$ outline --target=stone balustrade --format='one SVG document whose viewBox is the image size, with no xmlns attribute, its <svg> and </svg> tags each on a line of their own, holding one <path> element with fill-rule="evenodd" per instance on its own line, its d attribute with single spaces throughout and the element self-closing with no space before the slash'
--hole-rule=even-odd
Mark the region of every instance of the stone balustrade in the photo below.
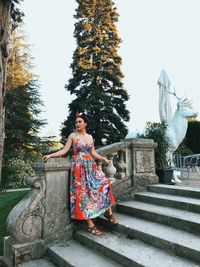
<svg viewBox="0 0 200 267">
<path fill-rule="evenodd" d="M 155 167 L 154 150 L 156 146 L 153 140 L 147 139 L 140 139 L 135 138 L 133 139 L 126 139 L 116 143 L 97 149 L 98 153 L 112 160 L 113 164 L 111 168 L 107 167 L 103 167 L 103 170 L 107 176 L 111 181 L 114 193 L 117 200 L 132 198 L 134 197 L 134 192 L 146 190 L 146 185 L 149 184 L 158 183 L 158 178 L 155 174 Z"/>
<path fill-rule="evenodd" d="M 41 162 L 33 164 L 38 177 L 31 177 L 26 180 L 31 189 L 27 196 L 13 208 L 7 219 L 7 226 L 10 236 L 5 238 L 4 247 L 4 259 L 8 266 L 16 266 L 21 262 L 42 257 L 45 252 L 46 245 L 57 240 L 70 239 L 77 224 L 70 219 L 69 206 L 69 188 L 70 166 L 70 159 L 62 158 L 51 158 L 46 163 Z M 155 173 L 154 152 L 155 144 L 153 140 L 143 139 L 124 139 L 126 140 L 97 149 L 98 153 L 106 157 L 112 161 L 111 166 L 106 166 L 100 162 L 97 162 L 99 168 L 102 168 L 106 175 L 111 181 L 116 200 L 127 199 L 133 198 L 135 191 L 144 190 L 147 184 L 157 183 L 158 179 Z"/>
</svg>

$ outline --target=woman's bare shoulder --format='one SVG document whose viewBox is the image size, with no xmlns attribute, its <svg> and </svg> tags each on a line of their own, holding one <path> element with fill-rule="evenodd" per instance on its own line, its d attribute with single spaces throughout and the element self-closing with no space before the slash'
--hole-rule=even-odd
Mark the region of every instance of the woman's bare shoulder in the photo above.
<svg viewBox="0 0 200 267">
<path fill-rule="evenodd" d="M 74 132 L 73 132 L 69 134 L 68 138 L 70 139 L 74 139 L 76 137 L 76 133 Z"/>
<path fill-rule="evenodd" d="M 93 136 L 90 134 L 88 134 L 91 141 L 93 142 Z"/>
</svg>

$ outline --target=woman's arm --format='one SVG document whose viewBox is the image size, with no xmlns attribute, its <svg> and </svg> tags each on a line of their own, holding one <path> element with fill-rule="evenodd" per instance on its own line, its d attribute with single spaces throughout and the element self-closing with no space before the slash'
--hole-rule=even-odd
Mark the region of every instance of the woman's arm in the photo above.
<svg viewBox="0 0 200 267">
<path fill-rule="evenodd" d="M 95 151 L 94 144 L 90 152 L 92 156 L 94 159 L 102 161 L 109 165 L 113 164 L 112 163 L 112 161 L 107 159 L 108 158 L 103 157 Z"/>
<path fill-rule="evenodd" d="M 74 133 L 71 133 L 69 136 L 65 145 L 64 148 L 54 153 L 47 155 L 43 156 L 42 159 L 43 161 L 47 161 L 50 158 L 62 156 L 66 154 L 67 154 L 67 153 L 69 150 L 71 146 L 73 141 L 73 137 Z"/>
</svg>

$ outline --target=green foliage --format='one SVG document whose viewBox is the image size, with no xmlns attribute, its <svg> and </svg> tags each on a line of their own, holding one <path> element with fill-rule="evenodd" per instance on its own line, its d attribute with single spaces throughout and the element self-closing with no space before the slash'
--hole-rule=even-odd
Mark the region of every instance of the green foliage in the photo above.
<svg viewBox="0 0 200 267">
<path fill-rule="evenodd" d="M 186 138 L 185 142 L 188 148 L 195 154 L 200 153 L 200 121 L 190 121 L 188 124 L 188 130 L 187 128 Z"/>
<path fill-rule="evenodd" d="M 25 187 L 25 179 L 29 176 L 34 176 L 35 174 L 35 172 L 32 167 L 33 162 L 31 160 L 27 159 L 25 160 L 23 156 L 19 156 L 18 158 L 12 158 L 8 160 L 7 160 L 6 164 L 3 165 L 2 172 L 2 186 L 6 188 L 16 188 Z"/>
<path fill-rule="evenodd" d="M 189 120 L 186 135 L 184 139 L 176 151 L 176 154 L 180 154 L 183 156 L 187 156 L 193 154 L 199 154 L 200 152 L 200 121 L 194 120 Z"/>
<path fill-rule="evenodd" d="M 26 176 L 34 175 L 31 165 L 35 158 L 41 157 L 43 151 L 47 150 L 47 147 L 52 143 L 46 138 L 42 138 L 38 136 L 39 130 L 47 121 L 37 118 L 41 111 L 42 104 L 38 90 L 38 86 L 36 81 L 31 81 L 25 86 L 12 89 L 8 89 L 6 93 L 5 104 L 6 102 L 5 131 L 6 136 L 4 146 L 4 156 L 2 172 L 2 187 L 18 187 L 23 186 L 23 182 Z"/>
<path fill-rule="evenodd" d="M 63 128 L 61 129 L 62 141 L 64 142 L 69 133 L 74 130 L 74 123 L 76 112 L 86 111 L 90 122 L 90 126 L 89 130 L 95 140 L 96 145 L 109 144 L 124 138 L 127 133 L 127 128 L 124 123 L 129 120 L 129 113 L 126 108 L 125 103 L 129 98 L 126 90 L 124 90 L 122 81 L 123 75 L 120 68 L 122 61 L 117 52 L 121 40 L 118 35 L 115 24 L 118 19 L 118 15 L 112 1 L 110 0 L 103 1 L 99 0 L 87 1 L 83 1 L 77 0 L 78 4 L 75 17 L 76 19 L 74 34 L 77 42 L 77 47 L 73 55 L 73 62 L 71 65 L 73 77 L 69 81 L 65 88 L 71 93 L 75 95 L 75 99 L 69 104 L 69 115 L 67 119 L 63 124 Z"/>
<path fill-rule="evenodd" d="M 17 29 L 12 31 L 10 45 L 6 86 L 5 107 L 5 136 L 3 162 L 2 178 L 4 186 L 15 187 L 19 187 L 27 175 L 32 175 L 33 171 L 31 167 L 31 162 L 35 159 L 41 156 L 42 152 L 52 143 L 46 138 L 41 138 L 39 135 L 40 128 L 45 125 L 46 121 L 39 118 L 43 104 L 40 97 L 38 81 L 32 77 L 36 77 L 32 72 L 32 58 L 29 49 L 29 45 L 24 42 L 19 25 L 21 22 L 16 17 L 12 19 L 16 22 Z M 15 1 L 16 5 L 21 1 Z M 20 167 L 21 169 L 21 175 L 20 172 Z"/>
<path fill-rule="evenodd" d="M 17 7 L 20 3 L 21 2 L 23 1 L 21 0 L 12 0 L 11 13 L 11 26 L 12 30 L 15 30 L 19 25 L 23 23 L 23 21 L 24 13 Z"/>
<path fill-rule="evenodd" d="M 1 193 L 0 194 L 0 209 L 1 213 L 0 220 L 0 255 L 3 255 L 3 237 L 8 235 L 8 233 L 6 229 L 6 220 L 8 215 L 12 209 L 27 193 L 27 191 L 19 191 L 19 192 Z"/>
<path fill-rule="evenodd" d="M 152 139 L 157 143 L 157 147 L 155 150 L 155 164 L 157 169 L 165 169 L 171 167 L 171 163 L 169 161 L 167 157 L 167 153 L 170 147 L 170 145 L 169 141 L 165 136 L 165 134 L 167 126 L 164 122 L 160 123 L 152 122 L 147 122 L 144 135 L 140 135 L 140 137 L 151 139 Z"/>
<path fill-rule="evenodd" d="M 20 153 L 24 153 L 27 157 L 32 156 L 34 152 L 40 153 L 44 146 L 45 147 L 50 144 L 47 141 L 38 136 L 38 133 L 41 127 L 46 124 L 46 121 L 38 118 L 38 117 L 41 112 L 42 101 L 40 100 L 40 96 L 38 90 L 38 86 L 36 81 L 30 81 L 26 86 L 7 90 L 6 95 L 5 104 L 6 102 L 5 132 L 6 136 L 4 150 L 4 160 L 10 159 L 10 157 L 16 157 Z"/>
<path fill-rule="evenodd" d="M 177 154 L 181 154 L 183 156 L 187 156 L 193 154 L 192 150 L 191 149 L 187 147 L 186 142 L 186 138 L 184 138 L 184 139 L 177 149 L 175 153 Z"/>
<path fill-rule="evenodd" d="M 9 53 L 9 55 L 7 67 L 7 73 L 6 88 L 11 89 L 13 89 L 27 85 L 31 80 L 33 80 L 34 75 L 32 71 L 32 58 L 30 48 L 31 46 L 25 42 L 24 37 L 24 31 L 22 27 L 18 27 L 14 30 L 13 30 L 10 36 Z"/>
</svg>

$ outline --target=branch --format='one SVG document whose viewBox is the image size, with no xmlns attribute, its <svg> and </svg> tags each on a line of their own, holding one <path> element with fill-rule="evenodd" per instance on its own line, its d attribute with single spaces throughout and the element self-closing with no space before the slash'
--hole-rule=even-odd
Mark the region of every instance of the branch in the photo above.
<svg viewBox="0 0 200 267">
<path fill-rule="evenodd" d="M 177 96 L 176 91 L 174 86 L 174 92 L 168 91 L 166 88 L 166 90 L 168 93 L 174 95 L 180 102 L 183 98 L 182 96 L 181 98 Z"/>
</svg>

